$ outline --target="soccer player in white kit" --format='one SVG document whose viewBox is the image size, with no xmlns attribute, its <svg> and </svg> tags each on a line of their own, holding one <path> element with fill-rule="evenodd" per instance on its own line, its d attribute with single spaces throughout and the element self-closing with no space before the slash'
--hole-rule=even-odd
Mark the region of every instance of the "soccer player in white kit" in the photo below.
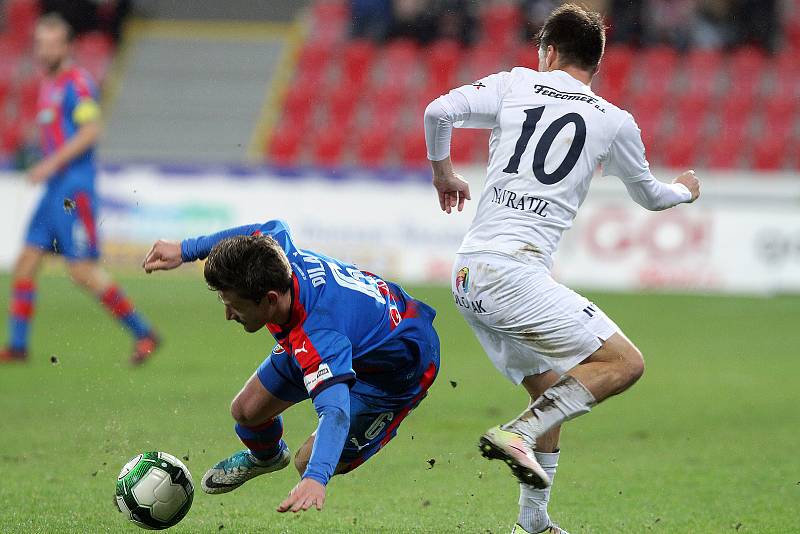
<svg viewBox="0 0 800 534">
<path fill-rule="evenodd" d="M 586 195 L 595 169 L 622 180 L 633 200 L 649 210 L 661 210 L 698 199 L 700 185 L 692 170 L 679 175 L 670 185 L 658 181 L 651 175 L 638 126 L 630 114 L 593 93 L 589 85 L 599 66 L 606 38 L 601 15 L 567 3 L 552 12 L 539 34 L 539 72 L 520 67 L 488 76 L 434 100 L 425 111 L 425 135 L 441 209 L 449 213 L 471 199 L 467 182 L 454 172 L 449 156 L 452 127 L 491 128 L 487 177 L 476 215 L 455 260 L 452 286 L 457 305 L 496 367 L 515 384 L 522 383 L 531 396 L 531 405 L 517 418 L 488 430 L 479 441 L 484 456 L 505 460 L 521 484 L 520 512 L 513 532 L 565 532 L 550 521 L 547 511 L 550 488 L 559 457 L 558 441 L 561 423 L 590 411 L 594 405 L 629 388 L 645 371 L 641 353 L 598 306 L 551 278 L 551 258 L 564 231 L 568 229 Z"/>
</svg>

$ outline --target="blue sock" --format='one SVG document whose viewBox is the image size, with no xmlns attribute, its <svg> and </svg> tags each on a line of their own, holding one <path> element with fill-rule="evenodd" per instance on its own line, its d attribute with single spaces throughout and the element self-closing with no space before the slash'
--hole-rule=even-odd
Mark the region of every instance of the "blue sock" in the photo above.
<svg viewBox="0 0 800 534">
<path fill-rule="evenodd" d="M 283 431 L 282 418 L 279 416 L 261 425 L 251 426 L 245 426 L 238 423 L 235 426 L 236 432 L 242 442 L 250 451 L 253 456 L 260 460 L 267 460 L 276 456 L 280 451 L 283 443 L 281 438 Z"/>
</svg>

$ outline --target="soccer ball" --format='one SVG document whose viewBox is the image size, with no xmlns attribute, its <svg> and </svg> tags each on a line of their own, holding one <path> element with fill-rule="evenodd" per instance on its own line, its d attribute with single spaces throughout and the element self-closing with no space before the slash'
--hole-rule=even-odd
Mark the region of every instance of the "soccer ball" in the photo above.
<svg viewBox="0 0 800 534">
<path fill-rule="evenodd" d="M 165 529 L 175 525 L 185 516 L 191 507 L 194 491 L 193 481 L 190 472 L 182 462 L 172 455 L 162 452 L 146 452 L 138 455 L 125 464 L 118 477 L 116 485 L 115 502 L 120 512 L 126 515 L 128 519 L 141 528 L 154 530 Z"/>
</svg>

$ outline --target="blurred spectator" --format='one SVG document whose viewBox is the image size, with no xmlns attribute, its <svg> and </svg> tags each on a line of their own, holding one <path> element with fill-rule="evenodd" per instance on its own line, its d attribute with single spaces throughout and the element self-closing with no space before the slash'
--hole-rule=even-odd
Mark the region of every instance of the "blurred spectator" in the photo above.
<svg viewBox="0 0 800 534">
<path fill-rule="evenodd" d="M 607 12 L 612 24 L 610 35 L 611 42 L 648 46 L 662 44 L 685 50 L 689 48 L 704 48 L 723 49 L 752 44 L 774 51 L 780 38 L 780 29 L 778 21 L 779 0 L 609 0 Z M 523 5 L 544 5 L 550 3 L 561 3 L 544 0 L 524 0 Z"/>
<path fill-rule="evenodd" d="M 644 14 L 645 0 L 611 0 L 608 7 L 608 12 L 611 19 L 611 26 L 609 32 L 609 41 L 615 43 L 623 43 L 635 46 L 639 46 L 643 44 Z"/>
<path fill-rule="evenodd" d="M 692 27 L 690 44 L 693 48 L 716 49 L 726 48 L 734 43 L 734 29 L 732 21 L 732 3 L 728 0 L 700 0 L 697 5 Z"/>
<path fill-rule="evenodd" d="M 465 45 L 471 44 L 474 38 L 476 23 L 475 8 L 476 2 L 468 0 L 351 0 L 352 36 L 356 38 L 369 38 L 380 42 L 392 38 L 410 38 L 424 45 L 438 39 L 454 39 Z"/>
<path fill-rule="evenodd" d="M 546 19 L 553 10 L 553 9 L 564 2 L 557 0 L 523 0 L 520 5 L 525 24 L 525 39 L 529 41 L 535 40 Z"/>
<path fill-rule="evenodd" d="M 131 0 L 40 0 L 42 13 L 57 12 L 68 22 L 77 34 L 98 30 L 107 33 L 117 42 L 120 38 L 122 25 L 131 8 Z"/>
<path fill-rule="evenodd" d="M 775 0 L 733 0 L 735 7 L 733 14 L 735 24 L 734 29 L 736 37 L 735 45 L 754 44 L 772 52 L 777 50 L 781 35 L 781 30 L 779 22 L 779 2 Z M 795 10 L 799 5 L 795 3 Z"/>
<path fill-rule="evenodd" d="M 687 49 L 690 42 L 691 30 L 695 16 L 696 0 L 647 0 L 645 11 L 645 32 L 644 37 L 647 44 L 662 44 L 675 47 L 681 50 Z"/>
<path fill-rule="evenodd" d="M 365 38 L 380 42 L 386 40 L 392 27 L 392 0 L 351 0 L 350 4 L 351 8 L 352 29 L 351 30 L 352 37 L 357 38 Z"/>
</svg>

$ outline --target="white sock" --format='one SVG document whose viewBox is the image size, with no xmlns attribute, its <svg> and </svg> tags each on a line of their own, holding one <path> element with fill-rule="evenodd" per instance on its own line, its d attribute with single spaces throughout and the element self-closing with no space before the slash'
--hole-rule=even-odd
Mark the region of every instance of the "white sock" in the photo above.
<svg viewBox="0 0 800 534">
<path fill-rule="evenodd" d="M 545 530 L 551 523 L 547 510 L 552 486 L 544 489 L 537 489 L 530 485 L 520 484 L 520 497 L 519 502 L 520 510 L 517 522 L 528 532 L 537 533 Z M 535 451 L 534 456 L 553 482 L 560 453 L 559 451 L 548 453 Z"/>
<path fill-rule="evenodd" d="M 504 429 L 512 429 L 522 435 L 531 445 L 535 445 L 536 438 L 548 430 L 578 416 L 589 412 L 596 403 L 595 398 L 587 388 L 571 375 L 564 375 L 558 382 L 549 388 L 537 399 L 519 417 L 503 426 Z"/>
</svg>

